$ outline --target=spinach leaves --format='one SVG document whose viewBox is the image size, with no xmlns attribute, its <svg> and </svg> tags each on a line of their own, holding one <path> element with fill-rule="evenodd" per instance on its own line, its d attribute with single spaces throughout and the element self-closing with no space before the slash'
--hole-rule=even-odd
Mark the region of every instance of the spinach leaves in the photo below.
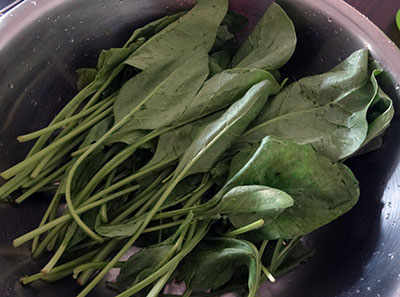
<svg viewBox="0 0 400 297">
<path fill-rule="evenodd" d="M 377 77 L 382 71 L 381 67 L 370 59 L 367 50 L 361 49 L 326 73 L 304 78 L 285 86 L 287 79 L 281 80 L 279 70 L 290 58 L 296 47 L 297 39 L 293 23 L 280 6 L 273 2 L 246 41 L 240 44 L 235 34 L 247 26 L 248 19 L 229 9 L 228 0 L 199 0 L 191 10 L 164 17 L 135 30 L 123 47 L 104 50 L 100 53 L 96 69 L 83 68 L 77 71 L 79 92 L 46 128 L 17 138 L 22 142 L 38 138 L 26 159 L 1 174 L 7 181 L 0 189 L 0 198 L 13 200 L 16 193 L 23 193 L 14 200 L 18 204 L 41 190 L 52 192 L 53 197 L 38 227 L 14 240 L 15 247 L 33 239 L 32 252 L 35 259 L 47 250 L 54 252 L 43 272 L 22 278 L 24 284 L 39 280 L 54 281 L 73 273 L 84 288 L 77 297 L 85 297 L 114 268 L 121 268 L 115 283 L 108 284 L 120 292 L 119 297 L 138 296 L 157 297 L 171 280 L 184 280 L 186 287 L 185 297 L 195 294 L 217 296 L 236 290 L 248 290 L 248 297 L 255 297 L 262 280 L 270 281 L 307 260 L 313 254 L 302 242 L 301 237 L 336 219 L 353 208 L 359 197 L 359 182 L 342 160 L 378 148 L 394 114 L 392 101 L 379 86 Z M 143 248 L 125 261 L 120 260 L 135 245 Z M 67 206 L 60 215 L 58 210 L 65 199 Z"/>
</svg>

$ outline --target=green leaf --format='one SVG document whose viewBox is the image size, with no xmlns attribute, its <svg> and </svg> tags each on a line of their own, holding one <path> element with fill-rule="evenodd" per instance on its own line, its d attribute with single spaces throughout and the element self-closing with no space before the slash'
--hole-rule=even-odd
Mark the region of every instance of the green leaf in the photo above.
<svg viewBox="0 0 400 297">
<path fill-rule="evenodd" d="M 393 102 L 391 98 L 383 92 L 383 91 L 379 86 L 375 76 L 371 77 L 374 87 L 378 91 L 368 111 L 367 118 L 369 123 L 367 135 L 361 147 L 367 146 L 371 141 L 377 137 L 382 136 L 387 128 L 389 127 L 390 123 L 394 116 L 394 111 Z"/>
<path fill-rule="evenodd" d="M 242 266 L 249 268 L 249 279 L 248 284 L 251 292 L 257 291 L 258 287 L 257 275 L 258 255 L 256 251 L 250 243 L 242 240 L 224 238 L 202 241 L 180 264 L 180 273 L 183 277 L 186 285 L 194 291 L 204 291 L 209 289 L 214 290 L 219 288 L 229 281 L 237 270 Z"/>
<path fill-rule="evenodd" d="M 397 12 L 396 17 L 396 23 L 399 30 L 400 30 L 400 8 Z"/>
<path fill-rule="evenodd" d="M 291 57 L 295 49 L 297 40 L 294 25 L 282 8 L 277 3 L 272 3 L 253 31 L 237 52 L 233 59 L 233 66 L 238 67 L 257 68 L 261 69 L 276 70 L 285 64 Z"/>
<path fill-rule="evenodd" d="M 249 20 L 244 16 L 239 13 L 235 12 L 236 11 L 229 10 L 222 22 L 221 25 L 225 25 L 227 26 L 229 31 L 233 33 L 239 32 L 240 31 L 246 28 L 249 22 Z"/>
<path fill-rule="evenodd" d="M 184 153 L 201 130 L 206 126 L 217 119 L 221 116 L 221 112 L 217 112 L 193 122 L 180 127 L 166 133 L 162 134 L 159 138 L 156 150 L 153 158 L 148 162 L 144 168 L 148 168 L 160 163 L 161 162 L 177 161 L 181 158 Z"/>
<path fill-rule="evenodd" d="M 208 75 L 208 57 L 200 52 L 195 52 L 190 58 L 177 60 L 171 63 L 160 65 L 156 65 L 147 69 L 126 82 L 122 87 L 118 95 L 114 104 L 114 110 L 115 122 L 117 123 L 134 109 L 138 109 L 126 125 L 133 129 L 154 129 L 168 125 L 184 113 L 184 105 L 181 103 L 192 99 L 203 84 Z"/>
<path fill-rule="evenodd" d="M 129 47 L 133 43 L 137 41 L 138 39 L 143 38 L 147 40 L 170 24 L 174 22 L 180 17 L 186 13 L 187 12 L 180 12 L 175 14 L 163 17 L 147 24 L 144 26 L 135 30 L 129 39 L 126 43 L 124 47 Z"/>
<path fill-rule="evenodd" d="M 344 62 L 330 72 L 317 76 L 305 78 L 288 86 L 268 103 L 265 108 L 260 114 L 259 118 L 254 121 L 256 125 L 245 133 L 238 142 L 258 142 L 266 136 L 271 135 L 294 140 L 302 144 L 310 143 L 318 151 L 335 161 L 346 158 L 358 150 L 363 144 L 367 136 L 368 130 L 367 112 L 376 94 L 375 76 L 381 72 L 377 70 L 373 71 L 370 79 L 368 79 L 368 66 L 367 62 L 368 54 L 366 50 L 362 50 L 355 53 Z"/>
<path fill-rule="evenodd" d="M 143 70 L 156 65 L 165 64 L 165 63 L 178 60 L 195 52 L 199 51 L 204 53 L 208 53 L 214 43 L 218 29 L 227 11 L 228 4 L 228 0 L 201 0 L 187 13 L 176 21 L 172 23 L 150 39 L 130 56 L 125 62 L 130 65 Z"/>
<path fill-rule="evenodd" d="M 235 187 L 245 185 L 263 185 L 282 190 L 292 197 L 294 201 L 293 207 L 288 208 L 276 219 L 265 227 L 251 233 L 253 239 L 258 240 L 286 239 L 307 234 L 335 219 L 351 209 L 357 201 L 359 196 L 358 182 L 350 170 L 344 165 L 340 163 L 332 163 L 329 159 L 314 151 L 310 145 L 300 145 L 288 140 L 281 139 L 274 137 L 266 137 L 259 146 L 247 160 L 238 154 L 232 161 L 233 166 L 239 170 L 226 184 L 220 193 L 225 193 Z M 250 155 L 246 152 L 246 156 Z"/>
<path fill-rule="evenodd" d="M 90 129 L 87 135 L 84 140 L 80 146 L 80 148 L 84 148 L 90 145 L 95 142 L 108 132 L 108 130 L 112 127 L 114 120 L 112 116 L 109 116 L 99 122 Z"/>
<path fill-rule="evenodd" d="M 102 236 L 110 238 L 119 237 L 126 237 L 131 236 L 137 232 L 137 231 L 143 223 L 144 221 L 144 217 L 133 217 L 133 218 L 125 222 L 117 224 L 104 224 L 96 225 L 95 227 L 95 231 Z"/>
<path fill-rule="evenodd" d="M 158 246 L 148 247 L 141 250 L 137 253 L 132 256 L 124 263 L 116 280 L 117 284 L 121 291 L 125 290 L 144 279 L 148 276 L 153 273 L 154 268 L 167 256 L 173 245 L 160 245 Z"/>
<path fill-rule="evenodd" d="M 266 71 L 254 69 L 234 69 L 232 70 L 227 70 L 214 76 L 210 79 L 206 81 L 196 96 L 186 103 L 184 107 L 185 112 L 181 116 L 174 121 L 174 125 L 185 123 L 204 116 L 229 106 L 244 96 L 249 89 L 254 85 L 264 80 L 269 80 L 272 82 L 270 94 L 276 94 L 280 88 L 272 75 Z"/>
<path fill-rule="evenodd" d="M 174 178 L 182 178 L 189 175 L 209 171 L 220 157 L 243 132 L 258 113 L 260 109 L 265 103 L 270 94 L 276 87 L 274 81 L 265 80 L 257 84 L 250 89 L 243 98 L 237 101 L 217 120 L 207 126 L 200 132 L 196 138 L 188 148 L 176 168 Z"/>
<path fill-rule="evenodd" d="M 94 230 L 97 216 L 98 216 L 99 211 L 98 207 L 90 210 L 82 214 L 81 218 L 85 223 L 85 224 L 93 230 Z M 75 246 L 79 243 L 81 242 L 88 237 L 87 233 L 85 232 L 80 228 L 78 228 L 74 235 L 72 237 L 68 244 L 67 250 Z"/>
<path fill-rule="evenodd" d="M 237 228 L 243 227 L 260 219 L 263 219 L 266 225 L 275 219 L 286 209 L 294 205 L 293 199 L 283 191 L 265 186 L 259 185 L 251 185 L 249 186 L 238 186 L 233 188 L 223 196 L 222 200 L 219 203 L 211 212 L 227 215 L 232 224 Z"/>
<path fill-rule="evenodd" d="M 140 140 L 147 135 L 148 135 L 149 131 L 147 130 L 138 130 L 134 127 L 131 127 L 130 125 L 126 125 L 119 129 L 110 136 L 105 143 L 108 144 L 120 142 L 126 144 L 131 145 L 135 143 Z"/>
<path fill-rule="evenodd" d="M 76 83 L 77 87 L 77 90 L 80 91 L 92 82 L 93 82 L 97 74 L 97 70 L 94 68 L 80 68 L 82 69 L 78 69 L 75 71 L 78 75 L 78 78 Z"/>
</svg>

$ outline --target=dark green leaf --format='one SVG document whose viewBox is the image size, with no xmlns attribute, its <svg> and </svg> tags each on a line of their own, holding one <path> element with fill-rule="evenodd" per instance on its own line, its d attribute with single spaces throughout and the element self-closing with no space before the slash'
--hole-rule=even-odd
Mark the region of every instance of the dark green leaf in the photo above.
<svg viewBox="0 0 400 297">
<path fill-rule="evenodd" d="M 97 70 L 94 68 L 83 68 L 76 70 L 77 75 L 78 73 L 78 79 L 76 83 L 78 92 L 79 91 L 82 91 L 81 90 L 92 82 L 93 82 L 97 74 Z"/>
<path fill-rule="evenodd" d="M 340 163 L 332 163 L 329 159 L 314 151 L 310 145 L 300 145 L 288 140 L 281 139 L 274 137 L 266 137 L 252 155 L 248 161 L 239 155 L 233 159 L 232 164 L 239 170 L 227 183 L 221 192 L 225 193 L 236 186 L 247 185 L 264 185 L 282 190 L 291 196 L 294 201 L 293 207 L 288 208 L 275 220 L 266 226 L 252 233 L 252 238 L 259 240 L 294 238 L 311 232 L 337 218 L 352 208 L 358 200 L 359 192 L 358 182 L 350 170 L 344 165 Z M 242 164 L 234 164 L 238 161 Z"/>
<path fill-rule="evenodd" d="M 219 213 L 227 216 L 234 226 L 238 228 L 249 224 L 261 219 L 263 219 L 266 225 L 275 219 L 286 209 L 294 205 L 293 199 L 283 191 L 265 186 L 257 185 L 252 185 L 248 186 L 238 186 L 233 188 L 225 194 L 219 204 L 210 213 Z"/>
<path fill-rule="evenodd" d="M 277 3 L 272 3 L 253 31 L 237 52 L 233 59 L 233 67 L 240 67 L 255 68 L 273 70 L 278 69 L 288 61 L 294 52 L 297 40 L 294 25 L 282 8 Z"/>
<path fill-rule="evenodd" d="M 222 286 L 230 280 L 239 267 L 245 266 L 250 270 L 249 283 L 249 287 L 251 291 L 258 290 L 258 285 L 255 280 L 256 268 L 258 265 L 258 257 L 250 243 L 241 240 L 233 239 L 223 238 L 211 240 L 203 241 L 183 260 L 180 266 L 180 271 L 185 280 L 186 285 L 190 287 L 193 291 L 204 291 L 209 289 L 214 290 Z"/>
<path fill-rule="evenodd" d="M 84 140 L 80 146 L 80 148 L 84 148 L 95 142 L 108 132 L 108 130 L 112 127 L 114 120 L 112 116 L 109 116 L 99 122 L 90 129 L 87 135 Z"/>
<path fill-rule="evenodd" d="M 230 10 L 229 10 L 224 19 L 223 20 L 221 25 L 225 25 L 227 26 L 229 31 L 235 33 L 240 31 L 246 28 L 248 24 L 249 20 L 244 16 L 234 11 Z"/>
<path fill-rule="evenodd" d="M 267 104 L 264 111 L 254 123 L 258 124 L 246 132 L 239 141 L 244 142 L 258 142 L 267 135 L 272 135 L 294 140 L 299 143 L 310 143 L 318 151 L 335 161 L 346 158 L 358 150 L 366 139 L 368 130 L 367 112 L 376 93 L 375 76 L 379 71 L 373 71 L 370 81 L 368 78 L 367 51 L 361 50 L 352 55 L 343 63 L 330 72 L 322 75 L 306 78 L 287 87 Z M 384 121 L 388 124 L 388 118 Z M 371 135 L 376 136 L 372 131 Z"/>
<path fill-rule="evenodd" d="M 172 247 L 172 245 L 160 245 L 158 246 L 148 247 L 143 249 L 137 253 L 130 257 L 128 261 L 124 263 L 122 267 L 116 281 L 119 288 L 123 291 L 144 279 L 152 273 L 154 269 L 168 254 Z"/>
<path fill-rule="evenodd" d="M 189 12 L 154 36 L 130 56 L 125 62 L 130 65 L 143 70 L 156 65 L 164 64 L 168 62 L 179 60 L 183 57 L 191 56 L 193 52 L 199 52 L 208 53 L 214 43 L 218 29 L 227 11 L 228 4 L 228 0 L 202 0 L 197 3 Z"/>
<path fill-rule="evenodd" d="M 197 52 L 187 59 L 178 60 L 168 64 L 156 65 L 147 69 L 126 82 L 121 89 L 114 104 L 114 108 L 115 122 L 117 123 L 134 109 L 136 110 L 131 119 L 127 124 L 131 129 L 154 129 L 168 125 L 183 114 L 185 105 L 180 102 L 192 101 L 194 96 L 203 84 L 208 75 L 208 57 L 200 52 Z"/>
<path fill-rule="evenodd" d="M 208 172 L 220 157 L 242 133 L 256 116 L 260 109 L 265 103 L 269 95 L 273 92 L 276 87 L 276 81 L 265 80 L 252 87 L 243 98 L 234 103 L 219 119 L 205 127 L 198 135 L 186 151 L 176 169 L 174 178 L 180 177 L 181 178 L 195 173 Z"/>
<path fill-rule="evenodd" d="M 181 116 L 174 121 L 174 125 L 191 121 L 227 107 L 245 95 L 246 92 L 254 85 L 264 80 L 269 80 L 274 83 L 271 87 L 270 94 L 276 94 L 279 90 L 278 84 L 270 73 L 262 70 L 252 69 L 234 69 L 232 70 L 227 70 L 214 76 L 210 79 L 206 81 L 196 96 L 184 106 L 185 111 Z"/>
<path fill-rule="evenodd" d="M 210 123 L 216 120 L 221 116 L 221 112 L 218 112 L 205 117 L 198 120 L 175 129 L 169 132 L 162 134 L 159 138 L 155 154 L 148 164 L 146 164 L 145 168 L 148 168 L 160 163 L 161 162 L 178 161 L 201 130 Z"/>
</svg>

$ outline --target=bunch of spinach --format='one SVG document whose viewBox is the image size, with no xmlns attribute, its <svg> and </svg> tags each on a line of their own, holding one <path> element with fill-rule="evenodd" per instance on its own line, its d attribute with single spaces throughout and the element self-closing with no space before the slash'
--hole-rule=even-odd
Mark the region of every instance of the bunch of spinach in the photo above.
<svg viewBox="0 0 400 297">
<path fill-rule="evenodd" d="M 39 191 L 52 191 L 53 196 L 38 228 L 16 239 L 13 245 L 18 246 L 32 239 L 32 257 L 37 258 L 47 250 L 55 253 L 40 273 L 22 278 L 24 284 L 39 280 L 54 281 L 72 274 L 81 285 L 88 284 L 78 296 L 86 296 L 112 268 L 121 268 L 117 281 L 109 285 L 123 296 L 158 296 L 171 279 L 185 280 L 185 297 L 203 295 L 206 290 L 212 296 L 235 290 L 247 289 L 249 297 L 255 297 L 260 284 L 265 280 L 275 281 L 275 277 L 306 261 L 311 253 L 302 243 L 301 238 L 350 210 L 359 198 L 358 182 L 343 160 L 377 147 L 394 114 L 392 101 L 379 87 L 376 77 L 382 71 L 377 63 L 369 61 L 367 50 L 359 50 L 327 73 L 304 78 L 285 87 L 276 80 L 278 71 L 291 57 L 297 45 L 293 23 L 279 5 L 273 3 L 245 42 L 240 45 L 234 34 L 247 26 L 247 18 L 228 10 L 228 0 L 200 0 L 191 10 L 162 18 L 134 31 L 124 47 L 101 51 L 96 68 L 83 68 L 77 71 L 79 92 L 46 128 L 18 137 L 21 142 L 37 139 L 26 159 L 0 174 L 8 180 L 0 189 L 0 198 L 20 203 Z M 124 262 L 120 259 L 134 245 L 143 248 Z M 68 205 L 60 216 L 58 209 L 62 204 Z"/>
</svg>

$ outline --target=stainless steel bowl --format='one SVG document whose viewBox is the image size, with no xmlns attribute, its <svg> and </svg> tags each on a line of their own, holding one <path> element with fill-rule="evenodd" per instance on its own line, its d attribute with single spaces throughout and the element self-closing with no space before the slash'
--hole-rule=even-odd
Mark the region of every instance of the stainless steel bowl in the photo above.
<svg viewBox="0 0 400 297">
<path fill-rule="evenodd" d="M 16 136 L 45 126 L 76 91 L 74 85 L 74 68 L 94 66 L 99 49 L 122 45 L 134 28 L 166 14 L 191 7 L 194 1 L 190 0 L 98 0 L 37 0 L 24 2 L 0 18 L 0 171 L 24 158 L 31 144 L 21 145 L 15 140 Z M 360 181 L 362 194 L 359 204 L 345 216 L 309 236 L 308 243 L 315 251 L 314 258 L 273 284 L 264 285 L 261 290 L 261 297 L 321 297 L 357 296 L 366 297 L 391 297 L 400 296 L 400 136 L 400 123 L 397 115 L 386 135 L 383 148 L 379 151 L 356 158 L 348 162 Z M 381 62 L 387 74 L 380 78 L 383 88 L 394 100 L 396 110 L 400 110 L 400 52 L 382 32 L 354 9 L 343 2 L 328 0 L 278 0 L 296 24 L 299 43 L 294 57 L 283 70 L 284 74 L 297 78 L 327 70 L 356 49 L 368 47 L 374 58 Z M 37 272 L 44 263 L 32 261 L 27 246 L 14 249 L 11 244 L 12 239 L 38 225 L 46 203 L 46 197 L 37 196 L 21 206 L 15 206 L 0 204 L 0 296 L 73 296 L 80 290 L 73 280 L 64 280 L 52 285 L 39 282 L 23 288 L 18 281 L 19 276 Z M 271 1 L 267 0 L 233 0 L 231 6 L 248 16 L 253 26 Z M 112 292 L 99 285 L 90 296 L 114 296 Z"/>
</svg>

